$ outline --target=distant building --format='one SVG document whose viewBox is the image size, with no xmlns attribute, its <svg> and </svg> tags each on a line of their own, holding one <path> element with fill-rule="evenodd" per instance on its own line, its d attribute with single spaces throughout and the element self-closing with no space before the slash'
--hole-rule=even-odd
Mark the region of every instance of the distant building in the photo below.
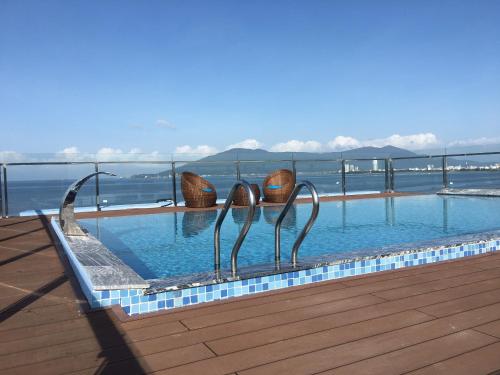
<svg viewBox="0 0 500 375">
<path fill-rule="evenodd" d="M 377 171 L 379 170 L 378 167 L 378 160 L 373 160 L 372 163 L 372 169 L 373 171 Z"/>
</svg>

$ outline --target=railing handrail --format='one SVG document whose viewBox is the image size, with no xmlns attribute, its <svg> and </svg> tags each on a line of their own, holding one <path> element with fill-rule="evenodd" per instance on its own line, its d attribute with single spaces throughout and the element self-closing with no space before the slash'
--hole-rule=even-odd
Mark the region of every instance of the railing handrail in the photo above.
<svg viewBox="0 0 500 375">
<path fill-rule="evenodd" d="M 234 184 L 216 221 L 214 232 L 214 266 L 216 277 L 220 279 L 220 229 L 223 222 L 232 203 L 234 194 L 240 186 L 244 187 L 248 195 L 248 214 L 244 225 L 233 247 L 231 254 L 231 272 L 233 277 L 236 277 L 237 269 L 237 258 L 239 250 L 251 226 L 256 207 L 256 202 L 255 195 L 249 183 L 244 180 L 240 180 Z"/>
<path fill-rule="evenodd" d="M 279 268 L 280 264 L 280 244 L 281 237 L 280 235 L 282 222 L 292 205 L 301 189 L 306 186 L 310 192 L 312 197 L 313 207 L 310 218 L 309 219 L 297 238 L 292 248 L 292 257 L 291 255 L 292 266 L 295 267 L 297 263 L 297 257 L 298 251 L 304 239 L 311 229 L 319 213 L 319 197 L 316 188 L 311 182 L 304 180 L 297 184 L 292 192 L 278 218 L 275 225 L 275 257 L 276 267 Z"/>
</svg>

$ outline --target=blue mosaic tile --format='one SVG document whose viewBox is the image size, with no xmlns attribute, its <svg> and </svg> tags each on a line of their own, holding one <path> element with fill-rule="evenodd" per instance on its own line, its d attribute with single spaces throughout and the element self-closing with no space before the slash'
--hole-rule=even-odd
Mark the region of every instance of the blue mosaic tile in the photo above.
<svg viewBox="0 0 500 375">
<path fill-rule="evenodd" d="M 356 275 L 360 275 L 378 271 L 390 270 L 417 265 L 422 265 L 439 261 L 471 256 L 497 250 L 500 246 L 500 241 L 496 240 L 486 243 L 465 245 L 415 253 L 389 256 L 373 259 L 369 259 L 319 267 L 312 269 L 296 271 L 213 285 L 189 288 L 148 295 L 143 295 L 143 291 L 137 289 L 92 291 L 77 273 L 77 277 L 81 283 L 82 289 L 92 308 L 100 308 L 116 304 L 121 305 L 126 314 L 132 315 L 185 306 L 200 303 L 207 302 L 293 286 Z"/>
</svg>

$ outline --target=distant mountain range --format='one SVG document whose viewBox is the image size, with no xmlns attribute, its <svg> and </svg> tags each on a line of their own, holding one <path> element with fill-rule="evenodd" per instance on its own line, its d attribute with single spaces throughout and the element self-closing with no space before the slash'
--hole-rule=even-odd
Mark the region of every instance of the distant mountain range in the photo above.
<svg viewBox="0 0 500 375">
<path fill-rule="evenodd" d="M 297 171 L 317 172 L 340 169 L 339 163 L 332 163 L 328 160 L 347 159 L 378 159 L 419 156 L 419 154 L 393 146 L 378 147 L 365 147 L 339 152 L 314 153 L 310 152 L 273 152 L 260 149 L 249 149 L 235 148 L 203 158 L 195 162 L 187 162 L 177 167 L 177 172 L 189 171 L 202 175 L 229 175 L 235 173 L 235 161 L 240 160 L 240 169 L 242 174 L 259 174 L 281 168 L 291 168 L 291 159 L 296 160 Z M 423 159 L 397 160 L 394 165 L 395 169 L 425 168 L 429 165 L 441 167 L 441 158 L 427 158 Z M 365 161 L 352 160 L 347 162 L 357 167 L 361 170 L 371 170 L 373 165 L 371 160 Z M 132 176 L 137 178 L 165 176 L 172 174 L 170 169 L 156 174 L 143 174 Z M 462 164 L 465 162 L 448 157 L 448 165 L 453 166 Z M 383 159 L 378 161 L 378 169 L 384 169 Z M 485 163 L 478 162 L 474 164 L 481 165 Z M 254 161 L 265 161 L 258 164 Z"/>
</svg>

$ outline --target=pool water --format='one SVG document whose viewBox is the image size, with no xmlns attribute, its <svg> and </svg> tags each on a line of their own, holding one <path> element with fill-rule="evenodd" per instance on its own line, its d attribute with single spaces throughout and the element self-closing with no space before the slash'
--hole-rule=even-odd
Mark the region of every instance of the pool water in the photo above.
<svg viewBox="0 0 500 375">
<path fill-rule="evenodd" d="M 316 223 L 299 250 L 298 260 L 327 255 L 344 259 L 357 254 L 374 255 L 386 246 L 412 243 L 500 229 L 500 199 L 475 197 L 446 197 L 431 195 L 406 197 L 354 200 L 339 202 L 322 202 Z M 155 279 L 213 271 L 213 233 L 218 211 L 207 211 L 170 213 L 134 216 L 98 218 L 78 220 L 80 224 L 98 238 L 115 254 L 145 279 Z M 252 226 L 239 252 L 238 266 L 242 267 L 274 262 L 274 225 L 282 207 L 257 207 Z M 299 204 L 292 207 L 282 225 L 282 239 L 281 254 L 283 263 L 290 260 L 291 249 L 296 237 L 310 216 L 311 204 Z M 224 270 L 230 268 L 230 256 L 233 244 L 244 223 L 248 211 L 244 208 L 234 208 L 229 212 L 221 229 L 221 265 Z"/>
</svg>

